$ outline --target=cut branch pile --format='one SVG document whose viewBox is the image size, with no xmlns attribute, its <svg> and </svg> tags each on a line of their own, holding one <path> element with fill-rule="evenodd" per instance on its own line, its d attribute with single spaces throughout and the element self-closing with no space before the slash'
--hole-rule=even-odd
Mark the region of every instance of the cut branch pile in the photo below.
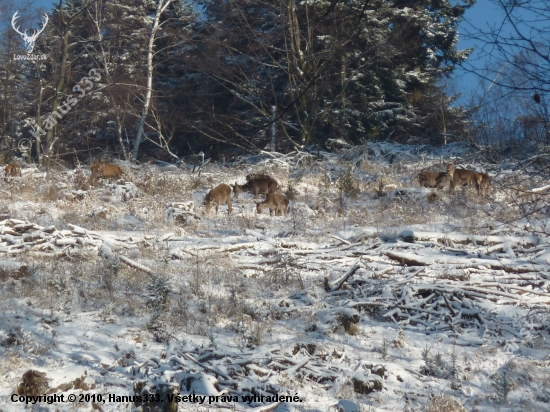
<svg viewBox="0 0 550 412">
<path fill-rule="evenodd" d="M 332 359 L 327 363 L 327 351 L 315 344 L 303 345 L 296 344 L 285 349 L 272 349 L 267 352 L 263 349 L 244 351 L 199 346 L 181 348 L 164 359 L 152 358 L 143 362 L 136 362 L 131 369 L 133 381 L 146 380 L 148 385 L 166 382 L 166 371 L 170 370 L 170 382 L 180 386 L 179 390 L 185 393 L 195 392 L 209 396 L 224 396 L 237 397 L 239 403 L 248 408 L 263 408 L 258 410 L 267 411 L 271 407 L 277 406 L 278 402 L 262 401 L 260 397 L 287 396 L 296 396 L 297 392 L 281 385 L 280 382 L 290 379 L 294 381 L 307 379 L 322 384 L 332 385 L 341 377 L 346 376 L 360 383 L 365 393 L 383 390 L 383 379 L 398 373 L 402 376 L 409 376 L 408 372 L 401 367 L 389 373 L 382 365 L 374 363 L 350 365 L 347 353 L 334 349 L 331 353 Z M 105 372 L 112 375 L 120 374 L 120 370 L 115 366 Z M 306 400 L 299 397 L 296 403 Z M 245 401 L 255 396 L 253 401 Z"/>
<path fill-rule="evenodd" d="M 322 322 L 332 325 L 342 319 L 341 310 L 347 308 L 362 311 L 363 316 L 374 316 L 378 319 L 395 323 L 404 328 L 426 331 L 446 331 L 468 337 L 470 343 L 478 343 L 487 336 L 505 336 L 519 339 L 518 318 L 510 316 L 506 308 L 515 306 L 517 316 L 527 316 L 529 306 L 550 304 L 550 266 L 545 257 L 550 251 L 547 239 L 534 237 L 485 237 L 483 243 L 481 237 L 458 234 L 447 235 L 435 233 L 404 231 L 398 236 L 408 240 L 383 243 L 372 234 L 355 236 L 347 240 L 327 235 L 326 244 L 275 239 L 253 230 L 245 230 L 246 236 L 228 238 L 218 245 L 200 245 L 191 240 L 173 237 L 165 239 L 173 244 L 173 256 L 183 257 L 206 251 L 230 255 L 242 270 L 256 276 L 260 273 L 267 274 L 284 266 L 285 273 L 293 272 L 299 278 L 310 278 L 324 281 L 326 316 Z M 281 302 L 279 310 L 293 316 L 303 308 L 309 310 L 306 300 L 301 304 L 300 299 L 292 298 Z"/>
<path fill-rule="evenodd" d="M 232 261 L 242 276 L 270 277 L 279 282 L 297 280 L 293 293 L 276 298 L 276 304 L 270 307 L 268 320 L 296 319 L 297 333 L 282 343 L 250 344 L 240 349 L 202 345 L 173 347 L 166 358 L 142 360 L 124 371 L 116 365 L 101 373 L 126 381 L 139 380 L 178 384 L 183 392 L 201 391 L 214 396 L 268 396 L 287 394 L 290 387 L 280 382 L 310 381 L 329 389 L 337 386 L 340 378 L 348 378 L 357 393 L 365 394 L 391 387 L 392 382 L 414 381 L 421 386 L 418 373 L 394 363 L 389 371 L 380 360 L 358 359 L 327 337 L 339 333 L 354 336 L 367 319 L 394 324 L 402 329 L 430 334 L 443 332 L 459 345 L 478 346 L 488 341 L 521 343 L 527 326 L 534 334 L 548 327 L 547 308 L 550 304 L 550 248 L 546 238 L 491 237 L 490 242 L 464 241 L 468 236 L 405 232 L 387 242 L 388 236 L 366 230 L 347 238 L 332 235 L 320 236 L 313 242 L 298 238 L 271 237 L 268 231 L 248 230 L 241 234 L 219 238 L 177 236 L 173 235 L 125 237 L 91 231 L 70 224 L 68 230 L 59 230 L 14 219 L 0 221 L 0 258 L 17 257 L 20 253 L 70 256 L 85 248 L 96 251 L 106 259 L 114 259 L 152 275 L 152 269 L 123 255 L 125 251 L 141 243 L 151 246 L 157 243 L 167 246 L 176 266 L 183 263 L 178 261 L 200 256 L 202 265 L 212 256 L 223 256 L 225 262 Z M 245 406 L 271 408 L 273 403 L 256 401 Z M 264 314 L 258 313 L 258 328 Z"/>
<path fill-rule="evenodd" d="M 114 258 L 113 250 L 120 252 L 135 247 L 140 243 L 146 242 L 155 238 L 154 236 L 142 236 L 138 238 L 109 235 L 87 230 L 69 223 L 70 230 L 58 230 L 53 226 L 43 227 L 33 223 L 15 219 L 8 219 L 0 222 L 0 256 L 9 258 L 20 255 L 33 258 L 64 257 L 70 258 L 84 250 L 90 250 L 96 252 L 102 251 L 103 256 L 107 258 Z M 121 261 L 133 267 L 151 274 L 152 270 L 121 255 Z"/>
</svg>

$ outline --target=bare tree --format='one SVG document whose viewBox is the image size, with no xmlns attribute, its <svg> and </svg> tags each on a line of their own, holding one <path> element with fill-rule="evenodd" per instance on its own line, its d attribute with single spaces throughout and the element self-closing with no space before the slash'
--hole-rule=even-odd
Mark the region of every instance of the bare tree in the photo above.
<svg viewBox="0 0 550 412">
<path fill-rule="evenodd" d="M 472 27 L 468 35 L 480 45 L 478 55 L 487 62 L 482 71 L 469 62 L 463 63 L 464 68 L 480 77 L 483 92 L 475 103 L 478 109 L 474 118 L 477 141 L 494 146 L 492 158 L 497 162 L 500 154 L 506 155 L 509 160 L 516 160 L 515 174 L 499 176 L 496 183 L 508 194 L 507 203 L 514 206 L 515 213 L 495 214 L 495 218 L 513 226 L 520 225 L 535 233 L 549 234 L 548 206 L 550 199 L 550 188 L 548 184 L 550 165 L 550 122 L 548 109 L 550 86 L 550 2 L 543 0 L 520 1 L 512 0 L 494 0 L 493 2 L 501 11 L 502 21 L 492 27 Z"/>
<path fill-rule="evenodd" d="M 161 18 L 166 9 L 173 0 L 157 0 L 157 4 L 156 11 L 152 26 L 147 49 L 146 68 L 147 66 L 146 81 L 146 88 L 141 115 L 138 121 L 136 137 L 132 154 L 135 160 L 137 158 L 139 150 L 143 137 L 144 126 L 150 107 L 153 90 L 153 75 L 154 67 L 153 62 L 155 41 L 157 37 L 157 33 L 161 25 Z"/>
<path fill-rule="evenodd" d="M 88 8 L 87 13 L 90 21 L 97 37 L 97 43 L 98 51 L 97 55 L 99 64 L 102 69 L 106 83 L 112 86 L 116 83 L 111 69 L 114 59 L 111 52 L 110 42 L 105 41 L 104 31 L 105 22 L 108 17 L 104 14 L 114 11 L 105 7 L 102 4 L 96 3 L 92 7 Z M 123 110 L 121 106 L 121 102 L 117 101 L 113 87 L 107 87 L 106 92 L 108 96 L 115 119 L 115 126 L 117 138 L 125 160 L 129 160 L 129 149 L 124 141 L 123 134 L 124 121 L 123 118 Z"/>
<path fill-rule="evenodd" d="M 60 0 L 57 9 L 59 19 L 58 24 L 58 31 L 62 42 L 58 76 L 52 104 L 52 113 L 57 113 L 65 91 L 67 76 L 67 72 L 71 64 L 69 50 L 80 43 L 77 41 L 70 43 L 70 37 L 73 26 L 83 13 L 95 0 L 87 0 L 81 3 L 76 11 L 72 15 L 68 15 L 63 5 L 63 0 Z M 58 139 L 58 135 L 55 133 L 56 127 L 50 127 L 46 133 L 46 143 L 44 153 L 44 166 L 49 169 L 54 146 Z"/>
<path fill-rule="evenodd" d="M 473 39 L 480 45 L 479 56 L 492 62 L 483 71 L 477 70 L 471 63 L 463 62 L 465 68 L 495 85 L 516 90 L 528 91 L 533 96 L 535 92 L 550 93 L 550 27 L 547 23 L 550 19 L 550 4 L 545 0 L 518 1 L 514 0 L 494 0 L 493 3 L 501 10 L 502 21 L 492 27 L 471 27 L 465 37 Z"/>
</svg>

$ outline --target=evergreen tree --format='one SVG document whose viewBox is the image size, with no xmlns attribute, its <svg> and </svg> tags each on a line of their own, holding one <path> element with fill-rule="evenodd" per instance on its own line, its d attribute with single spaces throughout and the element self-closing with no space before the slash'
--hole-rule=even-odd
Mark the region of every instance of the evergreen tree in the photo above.
<svg viewBox="0 0 550 412">
<path fill-rule="evenodd" d="M 453 5 L 447 1 L 376 1 L 294 2 L 228 1 L 215 0 L 205 3 L 207 20 L 216 35 L 204 40 L 216 53 L 207 57 L 207 64 L 197 68 L 223 88 L 222 93 L 233 113 L 225 113 L 224 119 L 236 137 L 252 143 L 266 141 L 266 131 L 274 118 L 270 109 L 274 103 L 277 107 L 279 132 L 294 145 L 306 145 L 313 142 L 324 144 L 328 137 L 341 137 L 356 144 L 365 138 L 392 137 L 403 141 L 416 132 L 434 133 L 433 128 L 426 129 L 428 118 L 424 112 L 423 95 L 434 94 L 437 77 L 451 72 L 456 64 L 466 58 L 469 52 L 456 50 L 458 22 L 471 1 Z M 450 99 L 443 102 L 447 111 Z"/>
</svg>

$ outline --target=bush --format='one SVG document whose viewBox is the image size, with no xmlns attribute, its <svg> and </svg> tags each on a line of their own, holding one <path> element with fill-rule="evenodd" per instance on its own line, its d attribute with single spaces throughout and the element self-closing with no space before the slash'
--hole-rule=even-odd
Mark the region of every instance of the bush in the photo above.
<svg viewBox="0 0 550 412">
<path fill-rule="evenodd" d="M 284 193 L 284 194 L 288 199 L 292 201 L 295 200 L 298 194 L 298 193 L 291 182 L 290 181 L 287 189 Z"/>
<path fill-rule="evenodd" d="M 337 186 L 341 194 L 350 197 L 356 197 L 359 193 L 359 188 L 354 178 L 353 179 L 352 167 L 348 166 L 346 169 L 340 172 L 337 182 Z"/>
<path fill-rule="evenodd" d="M 459 399 L 454 396 L 450 395 L 439 395 L 441 396 L 436 396 L 431 399 L 426 408 L 425 412 L 468 412 L 462 405 Z"/>
</svg>

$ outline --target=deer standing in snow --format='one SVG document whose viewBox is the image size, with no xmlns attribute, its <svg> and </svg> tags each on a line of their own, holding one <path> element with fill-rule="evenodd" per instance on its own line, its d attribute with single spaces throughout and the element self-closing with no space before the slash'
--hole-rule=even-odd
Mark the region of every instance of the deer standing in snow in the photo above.
<svg viewBox="0 0 550 412">
<path fill-rule="evenodd" d="M 20 167 L 13 164 L 9 164 L 5 166 L 5 181 L 7 182 L 10 176 L 11 177 L 22 176 Z"/>
<path fill-rule="evenodd" d="M 206 213 L 210 213 L 213 204 L 215 207 L 216 213 L 218 213 L 218 209 L 221 204 L 227 204 L 228 208 L 228 214 L 231 214 L 232 210 L 232 204 L 230 199 L 231 195 L 231 187 L 226 184 L 220 184 L 215 188 L 209 191 L 205 197 L 203 204 L 205 205 L 206 209 Z"/>
<path fill-rule="evenodd" d="M 482 195 L 483 191 L 486 195 L 488 193 L 487 192 L 491 186 L 491 179 L 489 175 L 484 173 L 476 173 L 475 175 L 475 179 L 477 190 L 479 195 Z"/>
<path fill-rule="evenodd" d="M 236 183 L 232 186 L 236 197 L 238 197 L 238 194 L 242 192 L 246 192 L 250 193 L 254 195 L 254 199 L 257 199 L 259 194 L 268 194 L 273 193 L 280 188 L 279 183 L 274 179 L 271 176 L 262 174 L 256 175 L 246 175 L 247 183 L 243 185 L 239 185 Z"/>
<path fill-rule="evenodd" d="M 476 173 L 470 170 L 466 169 L 455 169 L 453 177 L 450 184 L 450 193 L 453 194 L 454 190 L 457 185 L 466 186 L 472 186 L 476 185 Z"/>
<path fill-rule="evenodd" d="M 418 175 L 419 184 L 423 187 L 440 189 L 444 188 L 447 184 L 451 184 L 454 176 L 455 170 L 453 162 L 447 165 L 447 171 L 442 173 L 430 172 L 420 172 Z"/>
<path fill-rule="evenodd" d="M 285 217 L 288 212 L 289 199 L 285 195 L 275 193 L 271 193 L 266 196 L 266 199 L 262 202 L 257 203 L 257 213 L 260 214 L 266 208 L 268 208 L 270 212 L 270 216 L 272 216 L 274 211 L 276 216 L 285 215 Z"/>
<path fill-rule="evenodd" d="M 120 178 L 124 174 L 120 167 L 117 165 L 109 163 L 102 163 L 98 162 L 91 165 L 91 176 L 89 180 L 90 183 L 96 184 L 99 178 L 116 179 Z"/>
</svg>

